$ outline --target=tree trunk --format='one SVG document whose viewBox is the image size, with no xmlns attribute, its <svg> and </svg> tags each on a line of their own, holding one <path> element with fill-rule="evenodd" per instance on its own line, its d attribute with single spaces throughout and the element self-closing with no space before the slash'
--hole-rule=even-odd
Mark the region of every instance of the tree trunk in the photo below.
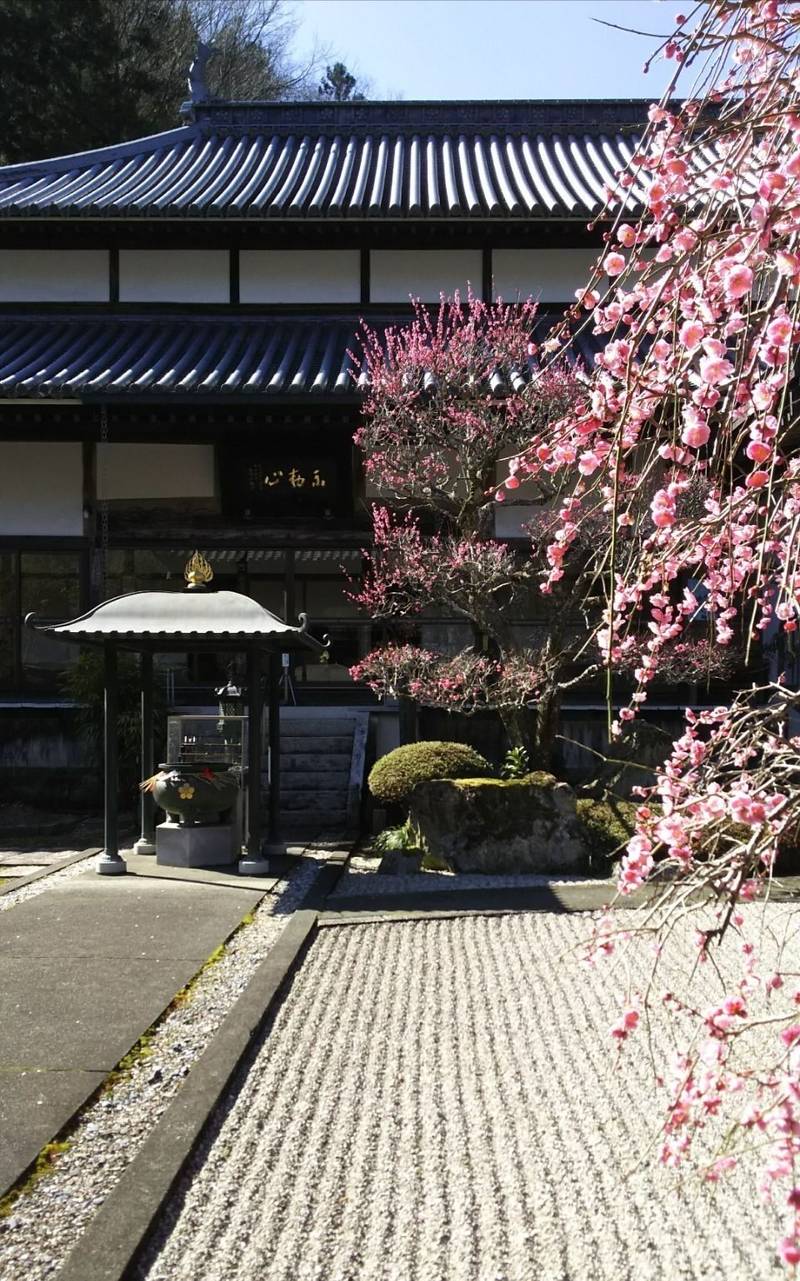
<svg viewBox="0 0 800 1281">
<path fill-rule="evenodd" d="M 550 682 L 543 688 L 535 710 L 536 718 L 536 738 L 535 751 L 530 758 L 535 768 L 553 771 L 555 743 L 560 721 L 561 699 L 560 692 L 555 682 Z"/>
<path fill-rule="evenodd" d="M 552 771 L 555 739 L 559 724 L 560 694 L 556 684 L 552 683 L 544 687 L 537 703 L 531 706 L 504 707 L 499 714 L 507 736 L 510 747 L 522 746 L 527 751 L 532 769 Z"/>
</svg>

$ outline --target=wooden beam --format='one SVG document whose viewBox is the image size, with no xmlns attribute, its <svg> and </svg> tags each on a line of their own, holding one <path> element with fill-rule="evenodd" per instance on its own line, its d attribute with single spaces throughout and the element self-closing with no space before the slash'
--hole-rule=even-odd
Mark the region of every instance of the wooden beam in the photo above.
<svg viewBox="0 0 800 1281">
<path fill-rule="evenodd" d="M 269 660 L 268 720 L 269 728 L 270 778 L 268 820 L 268 838 L 271 843 L 278 842 L 280 831 L 280 687 L 282 669 L 282 661 L 281 654 L 271 653 Z"/>
</svg>

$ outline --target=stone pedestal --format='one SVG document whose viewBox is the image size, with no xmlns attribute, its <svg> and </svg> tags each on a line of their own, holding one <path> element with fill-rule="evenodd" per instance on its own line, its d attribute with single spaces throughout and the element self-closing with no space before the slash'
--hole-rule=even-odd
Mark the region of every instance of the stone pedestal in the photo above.
<svg viewBox="0 0 800 1281">
<path fill-rule="evenodd" d="M 167 821 L 156 826 L 156 860 L 158 864 L 179 867 L 202 867 L 228 865 L 235 862 L 239 854 L 238 832 L 234 824 L 219 824 L 199 826 L 185 826 Z"/>
</svg>

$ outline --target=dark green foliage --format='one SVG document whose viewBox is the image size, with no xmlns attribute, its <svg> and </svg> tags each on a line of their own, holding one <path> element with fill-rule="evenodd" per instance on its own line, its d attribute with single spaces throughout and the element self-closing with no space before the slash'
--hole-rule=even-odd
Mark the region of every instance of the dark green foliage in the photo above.
<svg viewBox="0 0 800 1281">
<path fill-rule="evenodd" d="M 365 96 L 363 92 L 355 92 L 358 82 L 356 78 L 342 62 L 337 62 L 332 66 L 327 66 L 325 76 L 319 84 L 318 93 L 320 97 L 335 101 L 363 101 Z"/>
<path fill-rule="evenodd" d="M 491 777 L 494 772 L 488 761 L 472 748 L 462 743 L 439 741 L 428 741 L 401 746 L 375 762 L 367 783 L 373 796 L 380 804 L 404 804 L 416 784 L 437 779 Z"/>
<path fill-rule="evenodd" d="M 416 852 L 419 845 L 419 837 L 413 825 L 407 820 L 402 826 L 386 828 L 376 836 L 372 846 L 372 852 L 376 854 L 383 854 L 399 850 Z"/>
<path fill-rule="evenodd" d="M 211 97 L 242 99 L 276 99 L 311 94 L 316 67 L 297 68 L 289 57 L 295 23 L 282 0 L 75 0 L 0 0 L 0 163 L 23 162 L 100 147 L 173 128 L 180 124 L 179 107 L 188 96 L 187 75 L 200 37 L 217 51 L 208 66 L 208 86 Z"/>
<path fill-rule="evenodd" d="M 171 23 L 173 0 L 53 0 L 0 0 L 0 159 L 11 163 L 78 151 L 138 136 L 164 127 L 166 122 L 154 119 L 153 104 L 159 90 L 162 38 Z M 173 112 L 165 127 L 174 126 L 178 122 Z"/>
<path fill-rule="evenodd" d="M 506 754 L 501 769 L 502 776 L 506 779 L 516 779 L 524 777 L 530 770 L 530 761 L 529 754 L 524 746 L 516 746 L 510 748 Z"/>
<path fill-rule="evenodd" d="M 140 779 L 140 687 L 139 662 L 134 656 L 120 653 L 118 657 L 118 688 L 119 710 L 118 718 L 120 802 L 126 806 L 132 805 L 137 798 Z M 90 749 L 99 769 L 103 756 L 104 726 L 104 666 L 102 653 L 85 649 L 65 677 L 65 692 L 69 698 L 79 704 L 78 721 L 80 732 Z M 158 746 L 163 734 L 163 709 L 156 704 L 154 708 L 155 741 Z"/>
</svg>

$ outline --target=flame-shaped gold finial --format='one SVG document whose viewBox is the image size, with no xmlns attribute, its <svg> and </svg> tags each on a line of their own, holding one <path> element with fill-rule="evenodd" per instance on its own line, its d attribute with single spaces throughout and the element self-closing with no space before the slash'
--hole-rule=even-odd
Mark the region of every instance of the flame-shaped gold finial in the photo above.
<svg viewBox="0 0 800 1281">
<path fill-rule="evenodd" d="M 210 564 L 203 554 L 196 549 L 187 562 L 184 572 L 188 590 L 195 590 L 204 588 L 214 578 L 214 572 Z"/>
</svg>

